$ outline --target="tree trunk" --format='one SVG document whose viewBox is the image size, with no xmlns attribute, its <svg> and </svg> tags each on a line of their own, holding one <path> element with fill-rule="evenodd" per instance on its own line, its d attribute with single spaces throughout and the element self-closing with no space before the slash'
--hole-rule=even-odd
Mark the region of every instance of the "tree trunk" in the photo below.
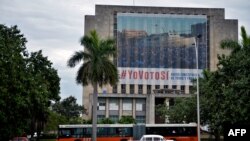
<svg viewBox="0 0 250 141">
<path fill-rule="evenodd" d="M 96 141 L 97 133 L 97 100 L 98 94 L 97 90 L 98 88 L 98 84 L 94 84 L 93 87 L 94 88 L 93 93 L 93 101 L 92 106 L 93 104 L 92 111 L 92 141 Z"/>
<path fill-rule="evenodd" d="M 220 134 L 218 130 L 216 130 L 214 136 L 215 134 L 215 141 L 220 141 Z"/>
</svg>

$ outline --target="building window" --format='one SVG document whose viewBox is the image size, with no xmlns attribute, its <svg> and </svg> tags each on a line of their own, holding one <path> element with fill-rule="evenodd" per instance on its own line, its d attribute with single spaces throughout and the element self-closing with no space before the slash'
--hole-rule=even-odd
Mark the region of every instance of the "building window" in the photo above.
<svg viewBox="0 0 250 141">
<path fill-rule="evenodd" d="M 146 109 L 146 104 L 144 103 L 146 103 L 145 99 L 137 99 L 136 102 L 136 111 L 145 111 Z"/>
<path fill-rule="evenodd" d="M 126 94 L 126 86 L 127 85 L 123 84 L 121 86 L 121 92 L 122 94 Z"/>
<path fill-rule="evenodd" d="M 114 98 L 110 98 L 112 99 L 109 99 L 109 110 L 116 110 L 116 112 L 119 108 L 118 103 L 119 105 L 119 99 Z"/>
<path fill-rule="evenodd" d="M 155 89 L 160 89 L 160 85 L 155 85 Z"/>
<path fill-rule="evenodd" d="M 113 86 L 113 93 L 116 94 L 117 92 L 117 85 Z"/>
<path fill-rule="evenodd" d="M 182 85 L 181 88 L 181 94 L 184 94 L 185 92 L 185 86 Z"/>
<path fill-rule="evenodd" d="M 147 85 L 147 94 L 150 94 L 151 92 L 151 85 Z"/>
<path fill-rule="evenodd" d="M 177 89 L 177 87 L 178 86 L 174 85 L 173 84 L 172 89 Z"/>
<path fill-rule="evenodd" d="M 109 119 L 113 121 L 114 123 L 118 123 L 119 119 L 119 116 L 117 115 L 109 115 Z"/>
<path fill-rule="evenodd" d="M 123 99 L 123 108 L 122 106 L 123 110 L 124 111 L 132 111 L 132 99 Z"/>
<path fill-rule="evenodd" d="M 164 89 L 168 89 L 168 85 L 164 85 Z"/>
<path fill-rule="evenodd" d="M 142 94 L 143 92 L 143 85 L 138 85 L 138 94 Z"/>
<path fill-rule="evenodd" d="M 98 101 L 98 105 L 97 109 L 101 111 L 104 111 L 106 108 L 106 99 L 104 98 L 99 98 Z"/>
<path fill-rule="evenodd" d="M 134 94 L 134 85 L 130 85 L 130 94 Z"/>
<path fill-rule="evenodd" d="M 145 123 L 145 116 L 136 116 L 136 123 Z"/>
</svg>

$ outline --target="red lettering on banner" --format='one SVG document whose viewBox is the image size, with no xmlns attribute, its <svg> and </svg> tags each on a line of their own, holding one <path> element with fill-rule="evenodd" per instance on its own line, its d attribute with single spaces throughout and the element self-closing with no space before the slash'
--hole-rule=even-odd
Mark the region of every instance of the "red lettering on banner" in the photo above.
<svg viewBox="0 0 250 141">
<path fill-rule="evenodd" d="M 142 80 L 149 80 L 147 79 L 154 80 L 168 80 L 169 78 L 169 71 L 152 71 L 148 70 L 150 71 L 139 70 L 135 71 L 136 70 L 122 70 L 120 76 L 121 79 L 125 79 L 128 78 L 126 79 Z M 126 77 L 126 73 L 128 74 Z"/>
<path fill-rule="evenodd" d="M 143 79 L 143 74 L 144 72 L 143 71 L 139 71 L 139 79 Z"/>
<path fill-rule="evenodd" d="M 145 79 L 148 80 L 149 74 L 148 72 L 145 72 Z"/>
<path fill-rule="evenodd" d="M 137 79 L 137 72 L 133 72 L 133 78 L 136 79 Z"/>
<path fill-rule="evenodd" d="M 163 71 L 161 71 L 161 80 L 165 80 L 166 76 L 165 77 L 165 72 Z"/>
<path fill-rule="evenodd" d="M 158 80 L 159 80 L 159 72 L 156 72 L 155 75 L 155 79 Z"/>
<path fill-rule="evenodd" d="M 129 79 L 131 79 L 132 75 L 132 71 L 128 71 L 129 75 Z"/>
<path fill-rule="evenodd" d="M 154 72 L 150 72 L 150 76 L 152 77 L 149 78 L 153 79 L 153 76 Z"/>
</svg>

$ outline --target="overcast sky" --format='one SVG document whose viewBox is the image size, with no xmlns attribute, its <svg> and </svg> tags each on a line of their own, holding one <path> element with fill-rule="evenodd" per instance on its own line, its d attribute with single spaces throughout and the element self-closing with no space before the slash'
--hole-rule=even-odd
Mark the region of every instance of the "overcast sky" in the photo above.
<svg viewBox="0 0 250 141">
<path fill-rule="evenodd" d="M 250 35 L 250 1 L 248 0 L 0 0 L 0 24 L 4 24 L 8 26 L 17 25 L 28 41 L 27 46 L 26 44 L 28 52 L 42 50 L 44 55 L 49 57 L 47 58 L 53 62 L 53 67 L 56 68 L 61 79 L 60 86 L 61 87 L 60 94 L 63 99 L 71 95 L 77 98 L 77 103 L 82 105 L 82 86 L 76 84 L 75 79 L 76 72 L 79 66 L 73 69 L 66 66 L 66 62 L 75 51 L 82 50 L 83 48 L 79 43 L 80 36 L 83 36 L 84 30 L 84 15 L 93 15 L 95 11 L 95 4 L 120 5 L 150 6 L 173 7 L 191 7 L 214 8 L 225 8 L 225 19 L 238 19 L 239 23 L 239 27 L 243 24 Z"/>
</svg>

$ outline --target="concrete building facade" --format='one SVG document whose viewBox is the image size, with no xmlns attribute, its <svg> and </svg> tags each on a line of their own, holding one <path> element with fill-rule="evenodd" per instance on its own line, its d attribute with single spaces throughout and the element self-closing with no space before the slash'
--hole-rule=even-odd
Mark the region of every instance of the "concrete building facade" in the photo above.
<svg viewBox="0 0 250 141">
<path fill-rule="evenodd" d="M 118 57 L 113 59 L 118 68 L 120 77 L 120 80 L 116 87 L 106 86 L 98 89 L 98 119 L 105 118 L 109 118 L 116 121 L 123 115 L 133 116 L 138 123 L 156 123 L 160 121 L 155 114 L 155 105 L 160 104 L 172 105 L 172 99 L 176 97 L 189 97 L 189 91 L 192 86 L 191 80 L 196 78 L 197 75 L 201 75 L 202 69 L 216 70 L 218 61 L 217 54 L 228 54 L 229 51 L 220 49 L 220 42 L 225 39 L 229 39 L 238 40 L 238 20 L 225 19 L 225 11 L 221 8 L 186 8 L 164 7 L 125 6 L 100 5 L 96 5 L 95 10 L 95 15 L 85 15 L 85 34 L 88 34 L 91 30 L 95 29 L 102 38 L 115 38 L 118 52 Z M 86 119 L 91 119 L 92 95 L 93 89 L 90 85 L 83 88 L 83 105 L 87 110 Z M 197 73 L 196 69 L 195 46 L 198 50 L 199 69 Z M 201 38 L 196 38 L 198 34 Z"/>
</svg>

